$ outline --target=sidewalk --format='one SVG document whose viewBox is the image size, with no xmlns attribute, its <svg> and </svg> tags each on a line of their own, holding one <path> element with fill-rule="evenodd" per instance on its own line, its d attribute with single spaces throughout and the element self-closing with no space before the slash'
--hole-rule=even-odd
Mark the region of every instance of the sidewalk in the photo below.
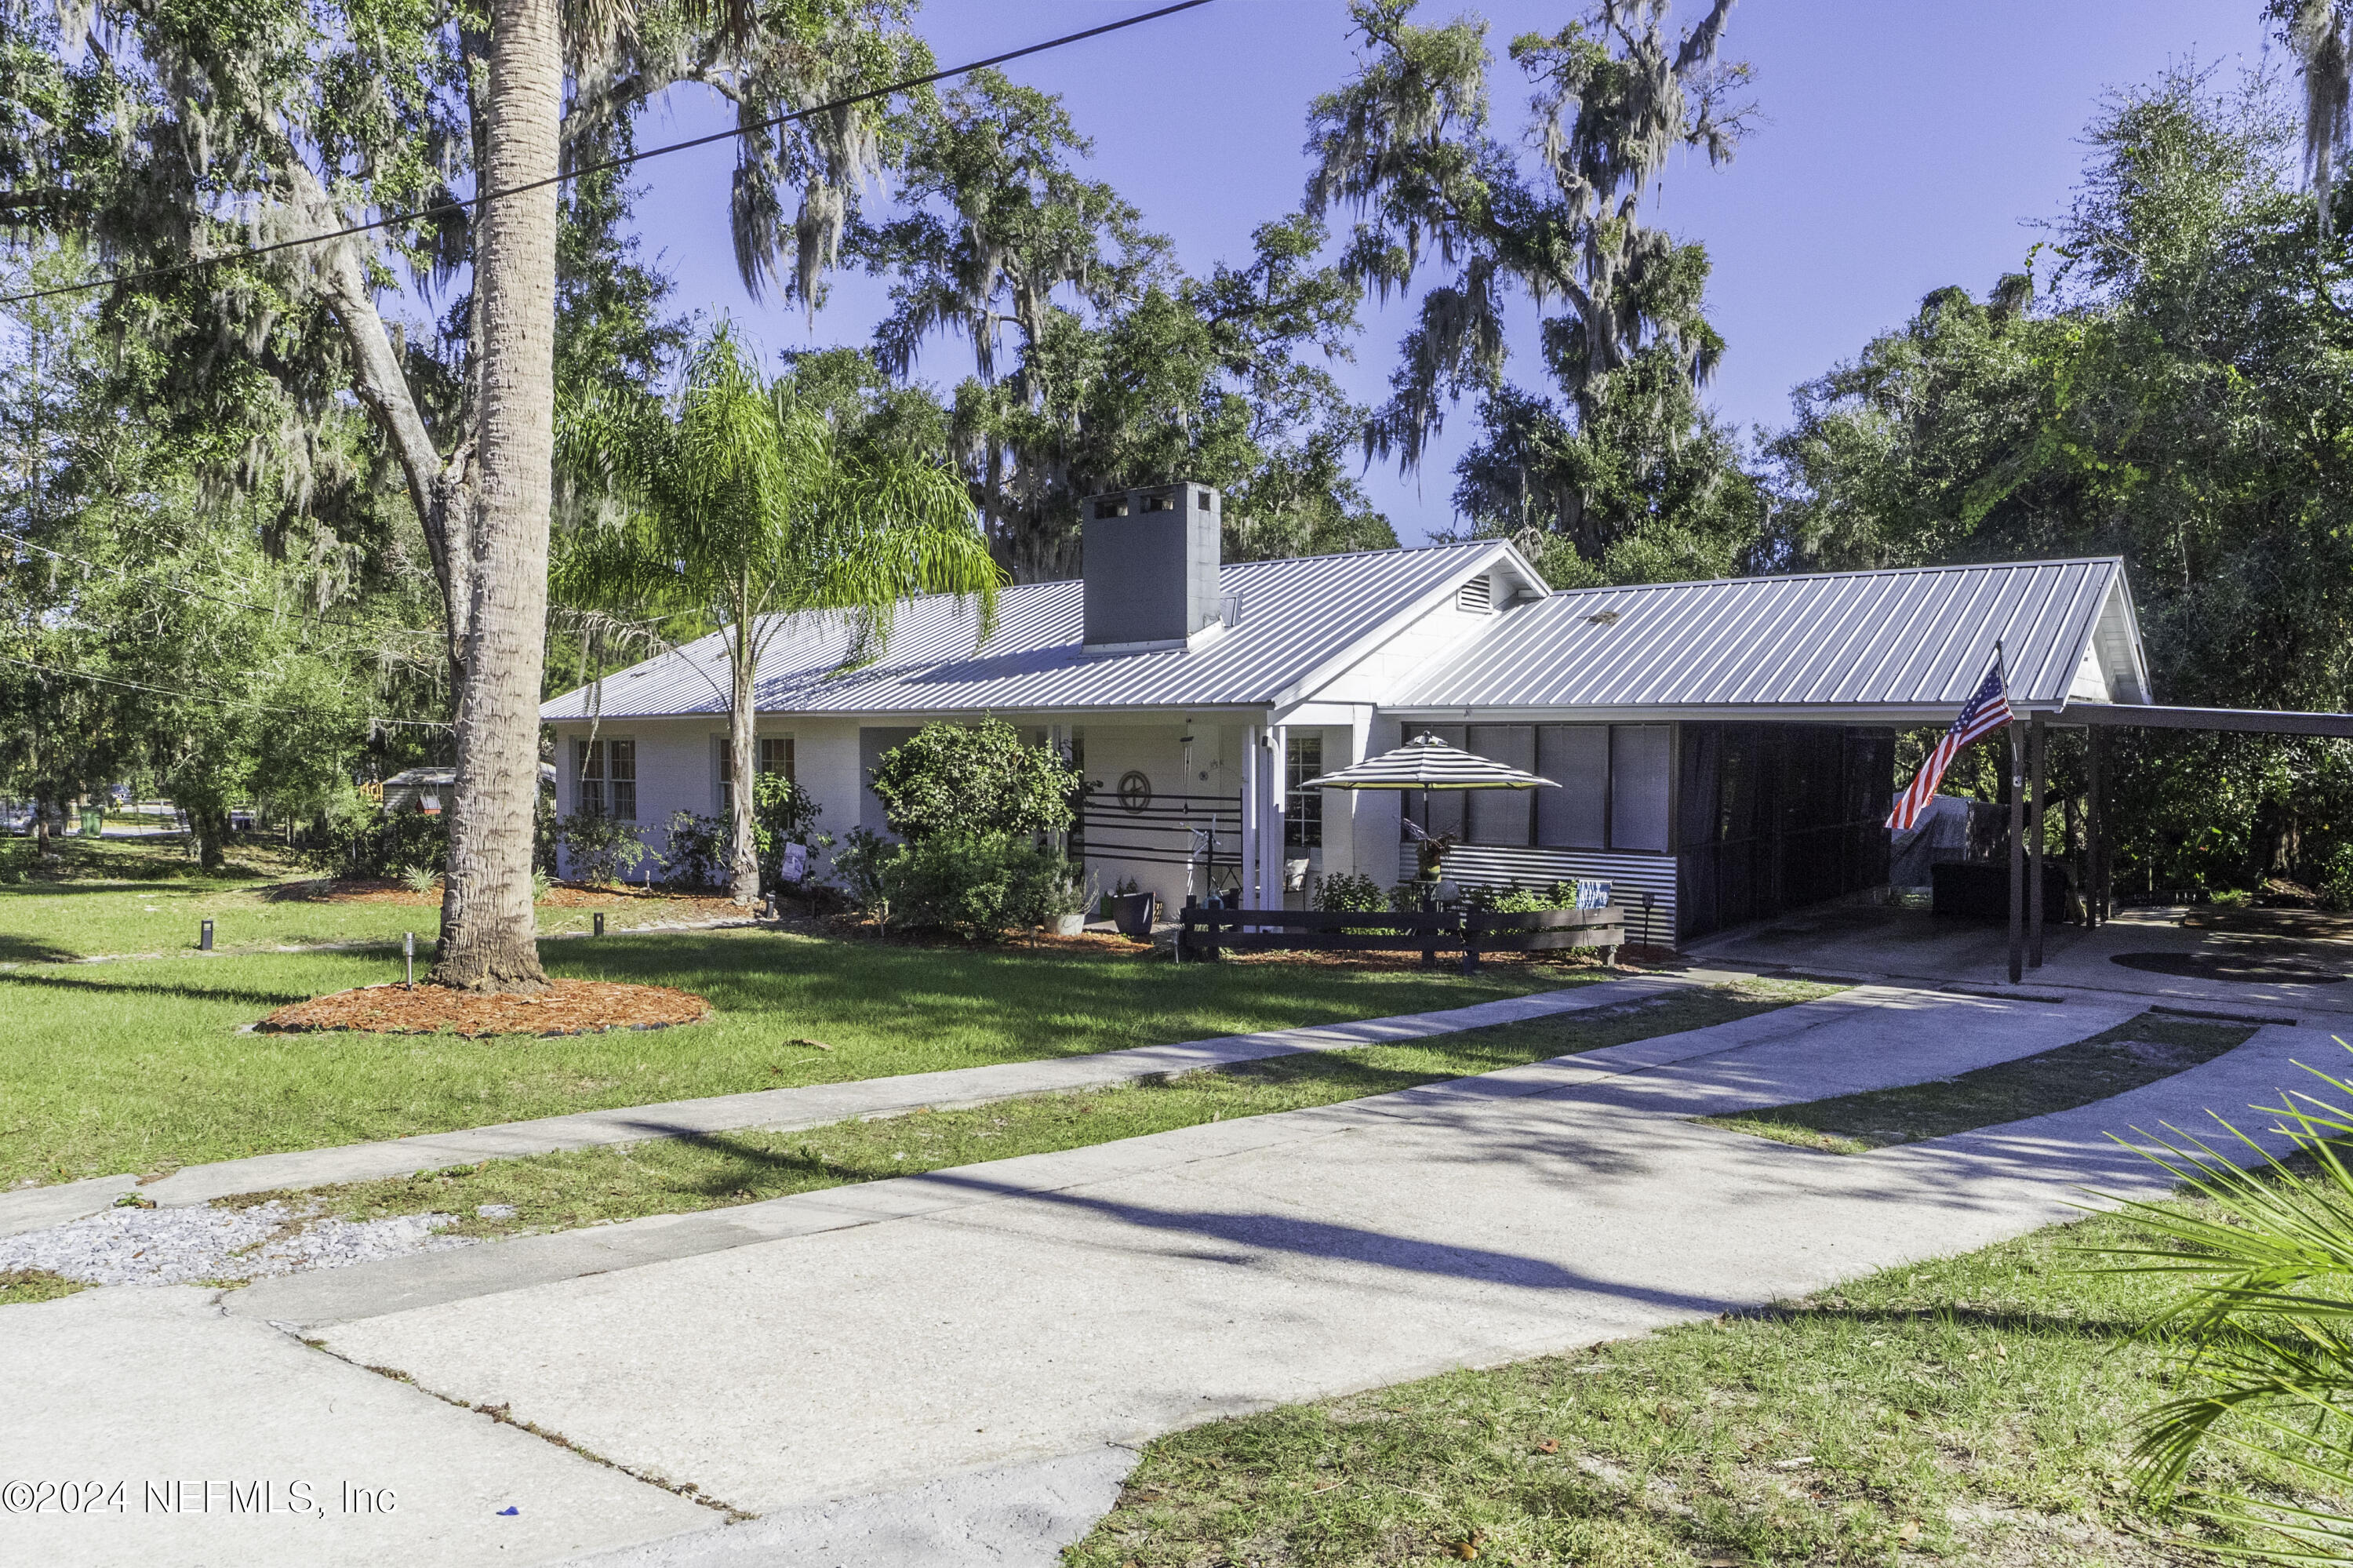
<svg viewBox="0 0 2353 1568">
<path fill-rule="evenodd" d="M 1305 1052 L 1341 1050 L 1638 1001 L 1673 990 L 1754 978 L 1742 971 L 1689 970 L 1597 982 L 1449 1010 L 1075 1056 L 769 1090 L 568 1115 L 404 1139 L 272 1154 L 186 1168 L 143 1186 L 130 1173 L 0 1194 L 0 1238 L 41 1229 L 102 1211 L 131 1191 L 162 1206 L 205 1203 L 225 1196 L 394 1177 L 477 1161 L 735 1129 L 790 1130 L 846 1120 L 966 1107 L 1029 1095 L 1103 1086 L 1148 1077 Z"/>
<path fill-rule="evenodd" d="M 2163 1175 L 2102 1135 L 2264 1098 L 2340 1054 L 2325 1033 L 2273 1027 L 2206 1065 L 2086 1109 L 1863 1157 L 1836 1157 L 1694 1125 L 1689 1118 L 1939 1076 L 2085 1038 L 2138 1012 L 2140 1003 L 2052 1005 L 1873 987 L 1736 1022 L 1377 1097 L 575 1234 L 617 1244 L 709 1221 L 740 1227 L 684 1256 L 531 1266 L 528 1242 L 466 1250 L 524 1259 L 525 1267 L 415 1306 L 413 1259 L 262 1283 L 209 1307 L 195 1289 L 108 1290 L 10 1311 L 0 1385 L 27 1391 L 0 1437 L 0 1475 L 97 1476 L 278 1463 L 415 1488 L 420 1511 L 378 1540 L 269 1520 L 162 1521 L 153 1562 L 548 1562 L 596 1547 L 616 1564 L 1050 1563 L 1114 1492 L 1130 1446 L 1202 1419 L 1569 1347 L 1811 1290 L 1876 1266 L 1968 1249 L 2073 1213 L 2079 1183 L 2137 1195 L 2163 1191 Z M 549 1456 L 623 1489 L 530 1492 L 501 1472 L 470 1490 L 430 1479 L 477 1436 L 517 1436 L 449 1402 L 498 1411 L 619 1467 Z M 119 1562 L 137 1526 L 49 1515 L 0 1520 L 0 1545 L 56 1563 Z M 374 1445 L 361 1404 L 332 1410 L 355 1379 L 396 1398 L 417 1424 L 401 1455 Z M 566 1533 L 506 1541 L 494 1499 L 565 1510 Z M 735 1525 L 630 1475 L 765 1517 Z M 302 1353 L 259 1319 L 299 1325 L 328 1355 Z M 257 1335 L 288 1351 L 263 1366 Z"/>
</svg>

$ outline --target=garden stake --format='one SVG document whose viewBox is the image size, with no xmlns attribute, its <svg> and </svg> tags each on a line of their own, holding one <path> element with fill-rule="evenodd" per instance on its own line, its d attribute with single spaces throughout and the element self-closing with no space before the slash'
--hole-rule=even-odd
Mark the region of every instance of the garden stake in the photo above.
<svg viewBox="0 0 2353 1568">
<path fill-rule="evenodd" d="M 199 950 L 208 952 L 214 950 L 214 920 L 208 917 L 200 921 Z"/>
<path fill-rule="evenodd" d="M 404 951 L 406 976 L 406 990 L 413 991 L 414 982 L 415 932 L 405 933 Z"/>
</svg>

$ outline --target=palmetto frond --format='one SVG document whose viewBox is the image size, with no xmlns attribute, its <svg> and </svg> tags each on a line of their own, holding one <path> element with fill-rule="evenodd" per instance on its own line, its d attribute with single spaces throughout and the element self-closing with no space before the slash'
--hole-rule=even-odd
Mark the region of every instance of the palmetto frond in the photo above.
<svg viewBox="0 0 2353 1568">
<path fill-rule="evenodd" d="M 2307 1094 L 2292 1094 L 2263 1109 L 2295 1150 L 2289 1160 L 2217 1116 L 2226 1139 L 2217 1143 L 2172 1128 L 2133 1148 L 2175 1176 L 2189 1203 L 2124 1202 L 2152 1245 L 2098 1248 L 2116 1270 L 2181 1276 L 2192 1287 L 2143 1332 L 2179 1336 L 2191 1392 L 2145 1413 L 2136 1455 L 2147 1491 L 2170 1492 L 2201 1447 L 2214 1442 L 2284 1463 L 2324 1493 L 2353 1494 L 2353 1180 L 2337 1143 L 2353 1127 L 2344 1107 Z M 2279 1542 L 2236 1550 L 2236 1554 L 2280 1563 L 2342 1563 L 2353 1558 L 2353 1520 L 2323 1509 L 2267 1503 L 2255 1510 L 2194 1507 L 2187 1511 L 2279 1537 Z M 2307 1067 L 2337 1093 L 2353 1096 L 2353 1086 Z"/>
</svg>

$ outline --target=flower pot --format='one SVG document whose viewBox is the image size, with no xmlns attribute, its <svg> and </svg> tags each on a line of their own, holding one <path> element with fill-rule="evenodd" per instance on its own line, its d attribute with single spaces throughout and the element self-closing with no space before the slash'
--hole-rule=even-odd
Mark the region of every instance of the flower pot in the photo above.
<svg viewBox="0 0 2353 1568">
<path fill-rule="evenodd" d="M 1112 920 L 1122 934 L 1133 937 L 1150 937 L 1156 899 L 1156 895 L 1146 892 L 1115 896 L 1109 899 Z"/>
<path fill-rule="evenodd" d="M 1059 937 L 1075 937 L 1082 934 L 1085 921 L 1084 912 L 1072 912 L 1055 915 L 1050 918 L 1050 933 Z"/>
</svg>

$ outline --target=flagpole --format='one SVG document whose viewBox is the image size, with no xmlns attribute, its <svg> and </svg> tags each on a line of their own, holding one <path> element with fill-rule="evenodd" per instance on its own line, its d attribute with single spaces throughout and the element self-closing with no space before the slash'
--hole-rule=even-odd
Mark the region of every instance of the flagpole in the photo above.
<svg viewBox="0 0 2353 1568">
<path fill-rule="evenodd" d="M 2010 773 L 2009 934 L 2008 979 L 2014 985 L 2022 980 L 2024 953 L 2024 863 L 2025 809 L 2023 767 L 2023 736 L 2014 717 L 2008 726 L 2010 759 Z M 2007 702 L 2007 684 L 2002 641 L 1998 637 L 1995 649 L 1996 672 Z"/>
</svg>

